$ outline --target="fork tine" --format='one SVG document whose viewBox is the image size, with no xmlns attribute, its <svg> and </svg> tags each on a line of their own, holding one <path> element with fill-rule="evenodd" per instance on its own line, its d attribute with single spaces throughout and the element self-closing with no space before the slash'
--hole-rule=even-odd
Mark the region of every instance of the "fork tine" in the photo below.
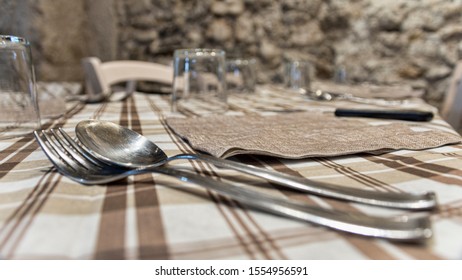
<svg viewBox="0 0 462 280">
<path fill-rule="evenodd" d="M 54 142 L 47 141 L 51 138 L 45 133 L 47 132 L 43 131 L 34 131 L 34 135 L 37 141 L 47 157 L 52 163 L 59 173 L 79 183 L 88 185 L 96 182 L 94 177 L 87 177 L 84 175 L 90 171 L 85 169 L 68 158 L 69 162 L 61 157 L 59 151 L 59 147 L 57 151 Z M 74 163 L 72 167 L 69 163 Z"/>
<path fill-rule="evenodd" d="M 42 132 L 43 138 L 46 138 L 45 139 L 49 145 L 55 152 L 63 162 L 70 166 L 75 170 L 81 169 L 83 166 L 77 161 L 72 158 L 63 148 L 60 143 L 53 139 L 52 132 L 50 136 L 49 133 L 51 132 L 43 131 Z"/>
<path fill-rule="evenodd" d="M 60 162 L 58 154 L 46 144 L 46 140 L 43 137 L 44 132 L 43 130 L 41 131 L 35 131 L 33 132 L 36 139 L 42 149 L 47 156 L 54 165 L 56 166 L 55 162 Z"/>
<path fill-rule="evenodd" d="M 75 169 L 65 163 L 56 152 L 46 139 L 45 134 L 46 133 L 42 130 L 43 131 L 35 131 L 33 132 L 36 139 L 45 154 L 59 172 L 69 176 L 73 178 L 72 174 L 75 173 Z"/>
<path fill-rule="evenodd" d="M 61 128 L 58 128 L 59 133 L 61 134 L 63 138 L 67 143 L 70 146 L 74 149 L 73 153 L 74 152 L 78 153 L 80 155 L 75 155 L 75 157 L 79 157 L 83 156 L 86 160 L 82 159 L 83 161 L 88 162 L 89 161 L 95 165 L 99 167 L 104 167 L 108 164 L 103 163 L 96 159 L 87 152 L 73 139 Z M 56 135 L 54 136 L 60 139 L 60 137 Z"/>
<path fill-rule="evenodd" d="M 69 141 L 61 136 L 53 129 L 49 130 L 54 137 L 54 138 L 59 144 L 65 152 L 70 157 L 68 158 L 72 157 L 74 160 L 87 169 L 91 169 L 95 167 L 92 163 L 87 160 L 77 151 L 73 149 L 69 143 Z"/>
</svg>

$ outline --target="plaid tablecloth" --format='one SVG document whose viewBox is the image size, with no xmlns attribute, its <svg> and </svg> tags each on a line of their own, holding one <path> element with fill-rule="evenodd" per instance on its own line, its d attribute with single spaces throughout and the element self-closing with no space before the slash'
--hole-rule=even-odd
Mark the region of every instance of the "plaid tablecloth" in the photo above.
<svg viewBox="0 0 462 280">
<path fill-rule="evenodd" d="M 429 214 L 433 223 L 434 237 L 428 243 L 419 245 L 398 243 L 356 236 L 305 223 L 297 222 L 253 210 L 194 185 L 187 184 L 159 174 L 138 175 L 112 184 L 100 186 L 86 186 L 80 185 L 57 173 L 32 136 L 0 141 L 0 259 L 462 259 L 462 144 L 421 151 L 399 151 L 377 155 L 365 154 L 328 158 L 317 158 L 306 160 L 284 160 L 268 157 L 240 156 L 238 160 L 282 172 L 321 181 L 380 191 L 401 192 L 430 190 L 437 193 L 440 207 Z M 131 128 L 143 134 L 160 146 L 170 156 L 178 153 L 195 152 L 166 126 L 165 119 L 170 113 L 169 96 L 136 93 L 125 101 L 94 104 L 68 103 L 67 113 L 59 118 L 44 120 L 43 129 L 62 127 L 73 136 L 75 124 L 82 120 L 93 118 L 111 121 Z M 199 173 L 284 198 L 302 201 L 308 204 L 354 212 L 388 216 L 399 215 L 406 212 L 339 201 L 291 191 L 233 171 L 218 169 L 205 163 L 185 161 L 171 164 L 191 168 Z M 274 114 L 310 108 L 328 108 L 329 104 L 309 101 L 297 94 L 267 92 L 255 95 L 230 96 L 230 114 Z M 453 130 L 437 116 L 428 126 L 436 129 Z M 409 212 L 410 216 L 422 214 Z"/>
</svg>

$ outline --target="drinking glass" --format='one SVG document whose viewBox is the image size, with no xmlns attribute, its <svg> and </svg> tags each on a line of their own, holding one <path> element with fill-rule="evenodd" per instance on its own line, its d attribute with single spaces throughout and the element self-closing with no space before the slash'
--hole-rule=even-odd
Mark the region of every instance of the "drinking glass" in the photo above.
<svg viewBox="0 0 462 280">
<path fill-rule="evenodd" d="M 35 78 L 31 55 L 30 44 L 25 38 L 7 35 L 0 35 L 0 139 L 4 139 L 27 135 L 40 127 L 40 117 L 37 100 Z"/>
<path fill-rule="evenodd" d="M 337 67 L 336 65 L 334 76 L 334 82 L 340 84 L 346 84 L 347 82 L 347 71 L 345 66 L 343 65 L 338 65 Z"/>
<path fill-rule="evenodd" d="M 296 91 L 304 90 L 309 89 L 310 85 L 310 63 L 306 61 L 297 60 L 293 60 L 286 63 L 285 76 L 285 85 L 290 89 Z"/>
<path fill-rule="evenodd" d="M 252 58 L 248 59 L 240 58 L 236 58 L 232 59 L 226 59 L 226 89 L 228 93 L 252 93 L 255 91 L 256 81 L 256 60 Z"/>
<path fill-rule="evenodd" d="M 192 112 L 202 115 L 217 113 L 223 113 L 228 109 L 227 100 L 227 95 L 225 85 L 225 51 L 217 49 L 182 49 L 174 51 L 174 74 L 172 98 L 172 112 Z"/>
</svg>

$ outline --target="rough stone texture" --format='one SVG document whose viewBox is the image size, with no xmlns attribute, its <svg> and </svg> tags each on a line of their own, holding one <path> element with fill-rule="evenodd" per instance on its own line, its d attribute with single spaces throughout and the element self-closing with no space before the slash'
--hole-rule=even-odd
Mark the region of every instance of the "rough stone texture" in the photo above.
<svg viewBox="0 0 462 280">
<path fill-rule="evenodd" d="M 282 81 L 284 62 L 290 59 L 303 59 L 311 61 L 313 66 L 313 77 L 320 79 L 330 79 L 337 68 L 344 67 L 350 82 L 365 82 L 387 84 L 404 82 L 426 90 L 425 99 L 434 104 L 439 104 L 447 89 L 450 75 L 457 60 L 462 59 L 462 0 L 425 0 L 417 1 L 395 0 L 261 0 L 257 1 L 247 0 L 85 0 L 65 1 L 0 0 L 0 33 L 12 33 L 28 37 L 34 45 L 34 55 L 40 80 L 81 80 L 80 58 L 90 55 L 100 56 L 103 60 L 120 59 L 132 59 L 169 63 L 176 48 L 212 47 L 225 49 L 229 56 L 256 57 L 259 69 L 258 78 L 260 82 Z"/>
<path fill-rule="evenodd" d="M 118 41 L 116 30 L 118 21 L 115 16 L 113 0 L 101 0 L 97 1 L 87 0 L 60 1 L 46 0 L 35 1 L 31 0 L 21 0 L 17 1 L 5 0 L 0 0 L 0 34 L 11 34 L 27 38 L 31 43 L 34 63 L 38 80 L 53 81 L 59 80 L 70 81 L 81 81 L 83 76 L 80 62 L 83 57 L 93 55 L 98 56 L 105 60 L 114 59 L 117 51 Z"/>
</svg>

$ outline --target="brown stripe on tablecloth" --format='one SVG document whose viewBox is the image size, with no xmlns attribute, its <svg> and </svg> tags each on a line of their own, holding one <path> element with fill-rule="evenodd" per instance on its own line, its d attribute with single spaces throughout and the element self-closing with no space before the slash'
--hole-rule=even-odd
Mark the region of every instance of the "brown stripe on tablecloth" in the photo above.
<svg viewBox="0 0 462 280">
<path fill-rule="evenodd" d="M 10 236 L 20 222 L 23 217 L 27 214 L 37 201 L 36 199 L 43 193 L 42 187 L 47 184 L 42 183 L 45 178 L 47 178 L 47 182 L 51 176 L 46 176 L 54 169 L 50 167 L 45 173 L 39 180 L 32 190 L 16 209 L 12 213 L 12 214 L 5 219 L 5 222 L 2 228 L 0 228 L 0 234 L 2 234 L 13 221 L 16 217 L 16 223 L 7 235 L 6 240 Z M 6 241 L 0 241 L 0 249 L 4 246 Z"/>
<path fill-rule="evenodd" d="M 345 240 L 370 259 L 385 260 L 396 259 L 390 254 L 373 239 L 372 238 L 362 237 L 356 235 L 345 233 L 339 233 Z M 339 210 L 354 213 L 359 213 L 361 212 L 350 204 L 331 199 L 328 202 L 333 208 Z"/>
<path fill-rule="evenodd" d="M 179 247 L 178 250 L 174 244 L 171 249 L 172 255 L 176 257 L 173 259 L 228 259 L 234 256 L 242 256 L 242 246 L 239 240 L 228 238 L 221 238 L 219 239 L 208 240 L 204 242 L 199 242 L 181 243 L 181 245 L 176 245 Z"/>
<path fill-rule="evenodd" d="M 400 244 L 398 248 L 407 254 L 418 260 L 441 260 L 442 258 L 431 251 L 431 249 L 428 245 L 424 244 Z"/>
<path fill-rule="evenodd" d="M 388 253 L 381 247 L 372 239 L 365 238 L 346 233 L 342 233 L 337 231 L 337 233 L 358 250 L 371 259 L 393 259 L 393 256 Z M 359 211 L 349 203 L 333 199 L 319 197 L 325 202 L 330 205 L 334 209 L 351 212 L 352 213 L 359 213 Z M 295 176 L 302 176 L 299 172 L 291 169 L 278 160 L 273 158 L 268 158 L 266 163 L 276 170 L 283 173 L 289 174 Z M 286 196 L 291 197 L 293 196 L 294 192 L 282 191 Z M 251 163 L 258 166 L 263 167 L 263 165 L 259 163 L 257 158 Z M 308 202 L 308 204 L 315 204 L 314 202 L 302 199 L 304 202 Z M 308 198 L 308 196 L 304 196 L 304 198 Z"/>
<path fill-rule="evenodd" d="M 427 163 L 416 159 L 412 157 L 406 157 L 398 155 L 390 154 L 383 154 L 379 156 L 365 156 L 365 158 L 373 162 L 383 164 L 388 167 L 392 168 L 398 171 L 429 179 L 446 184 L 452 184 L 462 186 L 462 179 L 453 178 L 445 176 L 447 174 L 453 174 L 462 177 L 462 170 L 441 165 L 433 163 Z"/>
<path fill-rule="evenodd" d="M 369 240 L 362 238 L 358 236 L 350 235 L 343 234 L 343 237 L 347 239 L 349 243 L 353 245 L 363 253 L 371 259 L 378 260 L 386 260 L 397 259 L 390 254 L 386 251 L 378 244 L 373 240 Z M 400 251 L 401 251 L 417 260 L 437 260 L 441 258 L 432 252 L 430 247 L 424 244 L 416 244 L 394 243 L 390 243 L 390 246 L 394 246 Z"/>
<path fill-rule="evenodd" d="M 341 233 L 341 236 L 370 259 L 378 259 L 383 260 L 396 259 L 389 253 L 372 238 L 364 238 L 359 236 L 346 233 Z M 390 246 L 394 246 L 397 249 L 402 251 L 416 259 L 439 259 L 439 257 L 432 253 L 430 248 L 424 245 L 420 244 L 414 244 L 394 243 L 390 242 Z M 329 204 L 335 209 L 339 209 L 343 211 L 347 211 L 353 213 L 361 213 L 358 210 L 349 204 L 334 200 L 329 200 Z"/>
<path fill-rule="evenodd" d="M 304 193 L 290 191 L 286 188 L 274 183 L 268 182 L 272 186 L 277 189 L 287 197 L 301 201 L 302 201 L 310 205 L 316 205 L 318 204 L 311 199 Z M 276 161 L 276 165 L 267 157 L 264 158 L 267 159 L 263 162 L 270 164 L 276 170 L 283 173 L 290 174 L 294 176 L 302 177 L 300 173 L 289 168 L 283 164 L 279 161 Z M 257 225 L 256 221 L 254 221 L 256 227 L 258 227 L 261 231 L 271 243 L 277 250 L 282 258 L 286 258 L 285 257 L 280 249 L 267 233 L 264 233 L 263 229 Z M 249 163 L 249 160 L 251 160 L 250 164 L 252 164 L 264 168 L 264 166 L 255 158 L 251 156 L 246 155 L 242 156 L 237 156 L 240 157 L 243 162 L 242 157 L 246 157 L 246 163 Z M 257 114 L 238 106 L 231 106 L 234 110 L 242 112 L 246 114 Z M 278 106 L 285 110 L 293 108 L 289 106 L 285 106 L 278 104 Z"/>
<path fill-rule="evenodd" d="M 5 237 L 0 244 L 1 250 L 8 242 L 12 242 L 11 249 L 6 253 L 4 257 L 8 259 L 12 259 L 13 254 L 27 230 L 32 223 L 35 217 L 45 204 L 49 196 L 53 191 L 59 183 L 62 177 L 58 176 L 58 173 L 53 173 L 47 172 L 48 176 L 45 175 L 42 177 L 34 188 L 33 192 L 36 193 L 32 201 L 29 205 L 25 206 L 26 201 L 21 205 L 24 210 L 21 214 L 17 213 L 18 216 L 16 221 L 13 226 Z M 28 215 L 29 219 L 24 222 L 25 224 L 17 234 L 16 232 L 20 224 L 25 220 Z M 14 232 L 16 236 L 15 240 L 11 240 L 13 234 Z M 57 178 L 55 182 L 53 178 Z M 11 221 L 13 219 L 8 219 Z"/>
<path fill-rule="evenodd" d="M 289 249 L 292 247 L 298 247 L 302 245 L 306 245 L 313 244 L 320 242 L 326 242 L 337 239 L 338 237 L 337 233 L 324 227 L 319 226 L 314 226 L 312 227 L 305 227 L 301 228 L 289 229 L 276 230 L 272 232 L 273 236 L 284 249 Z"/>
<path fill-rule="evenodd" d="M 94 257 L 96 259 L 125 259 L 125 241 L 127 200 L 127 180 L 125 179 L 106 185 L 106 192 L 104 197 L 99 229 Z M 127 127 L 128 109 L 128 99 L 125 99 L 122 104 L 122 110 L 120 114 L 119 124 Z"/>
<path fill-rule="evenodd" d="M 41 188 L 39 187 L 43 184 L 41 183 L 46 177 L 53 169 L 53 167 L 49 169 L 45 172 L 45 173 L 39 180 L 32 190 L 21 203 L 12 213 L 11 215 L 6 218 L 3 227 L 0 228 L 0 235 L 5 231 L 8 226 L 13 220 L 16 216 L 19 216 L 17 221 L 15 222 L 19 223 L 20 219 L 26 214 L 36 201 L 35 198 L 40 196 L 42 192 Z M 0 241 L 0 247 L 1 249 L 4 245 L 2 241 Z M 20 213 L 24 212 L 24 214 Z"/>
<path fill-rule="evenodd" d="M 271 235 L 266 232 L 254 218 L 252 215 L 250 215 L 248 211 L 243 212 L 245 213 L 246 217 L 250 220 L 253 225 L 262 236 L 263 238 L 262 242 L 267 243 L 269 244 L 272 249 L 276 254 L 278 259 L 288 259 L 286 255 L 283 252 L 276 242 L 271 236 Z M 241 204 L 239 207 L 243 208 L 242 207 Z M 257 240 L 256 240 L 256 242 L 261 242 Z"/>
<path fill-rule="evenodd" d="M 97 110 L 96 109 L 92 116 L 92 119 L 99 119 L 102 114 L 103 114 L 107 107 L 109 103 L 107 102 L 103 102 L 102 101 L 101 106 L 99 106 Z"/>
<path fill-rule="evenodd" d="M 206 192 L 215 204 L 225 221 L 228 225 L 231 230 L 234 234 L 241 245 L 241 247 L 248 256 L 253 259 L 256 258 L 254 253 L 249 245 L 239 233 L 235 228 L 233 223 L 231 222 L 223 209 L 223 204 L 218 202 L 218 197 L 217 197 L 209 191 L 207 189 Z M 156 106 L 152 101 L 148 99 L 149 104 L 150 104 L 152 109 L 159 115 L 159 119 L 165 130 L 171 139 L 177 146 L 182 152 L 187 152 L 189 148 L 186 144 L 173 133 L 166 123 L 165 118 L 162 113 L 161 109 Z M 192 166 L 196 172 L 201 172 L 201 170 L 206 170 L 205 167 L 199 168 L 195 165 L 198 164 L 202 165 L 202 163 L 195 162 L 190 160 Z M 236 211 L 232 208 L 228 209 L 233 212 Z M 222 202 L 226 200 L 221 197 Z M 247 234 L 252 235 L 252 233 L 250 232 Z"/>
<path fill-rule="evenodd" d="M 30 136 L 26 136 L 19 139 L 10 146 L 3 150 L 5 152 L 0 153 L 0 161 L 3 161 L 6 157 L 11 155 L 12 154 L 16 153 L 25 146 L 32 140 L 33 140 L 33 136 L 31 134 Z M 35 147 L 27 147 L 28 150 L 32 148 L 34 151 L 38 147 L 36 145 L 35 149 L 33 148 Z M 3 172 L 3 165 L 0 165 L 0 171 Z"/>
<path fill-rule="evenodd" d="M 286 165 L 274 158 L 266 157 L 258 157 L 247 155 L 240 156 L 236 156 L 235 158 L 242 162 L 261 168 L 265 168 L 264 164 L 267 164 L 272 167 L 275 171 L 290 175 L 297 177 L 301 177 L 300 173 L 286 166 Z M 319 205 L 309 197 L 308 193 L 300 191 L 287 188 L 278 184 L 274 183 L 268 181 L 268 185 L 269 184 L 287 197 L 296 200 L 303 202 L 309 205 Z"/>
<path fill-rule="evenodd" d="M 247 243 L 243 239 L 243 238 L 234 227 L 233 223 L 229 219 L 222 208 L 221 204 L 219 203 L 217 199 L 210 191 L 206 190 L 206 192 L 215 204 L 217 208 L 232 231 L 238 240 L 241 245 L 242 249 L 253 259 L 255 256 Z M 180 151 L 185 152 L 188 150 L 187 145 L 180 139 L 176 136 L 166 123 L 165 118 L 162 113 L 161 109 L 156 106 L 152 101 L 148 99 L 149 104 L 150 104 L 153 111 L 157 113 L 160 121 L 165 130 L 173 142 L 176 144 Z M 191 160 L 188 160 L 191 164 L 195 171 L 200 172 L 206 168 L 197 168 L 196 164 L 202 165 L 202 163 L 198 163 Z"/>
<path fill-rule="evenodd" d="M 239 213 L 235 211 L 235 207 L 229 204 L 229 199 L 219 195 L 216 198 L 216 204 L 221 200 L 223 202 L 228 206 L 233 216 L 240 226 L 255 243 L 260 252 L 264 255 L 266 259 L 271 259 L 271 255 L 269 253 L 265 248 L 264 243 L 269 244 L 273 251 L 278 255 L 277 259 L 284 259 L 286 258 L 281 250 L 271 238 L 270 235 L 265 232 L 263 228 L 259 226 L 256 220 L 252 218 L 247 209 L 237 201 L 233 201 L 233 203 L 243 210 L 241 211 L 245 216 L 257 230 L 264 240 L 260 240 L 250 229 L 245 223 L 239 215 Z M 199 161 L 194 162 L 201 167 L 195 171 L 202 173 L 207 176 L 211 176 L 215 177 L 219 180 L 222 180 L 221 176 L 214 171 L 211 167 L 210 164 Z M 182 145 L 183 149 L 182 152 L 187 153 L 195 153 L 184 141 L 177 140 L 180 139 L 173 133 L 167 125 L 169 130 L 169 134 L 173 141 L 177 143 L 177 145 Z M 175 139 L 172 138 L 172 135 L 174 135 Z"/>
<path fill-rule="evenodd" d="M 373 240 L 369 240 L 352 235 L 346 234 L 341 234 L 341 236 L 347 240 L 351 244 L 360 251 L 367 256 L 372 259 L 393 259 L 393 257 L 382 248 L 373 242 Z M 402 247 L 398 245 L 398 248 L 404 251 L 408 254 L 416 258 L 421 259 L 438 259 L 438 257 L 436 256 L 427 249 L 419 247 L 417 249 L 411 246 Z M 335 209 L 340 209 L 351 212 L 360 212 L 355 208 L 349 204 L 331 199 L 323 199 L 328 203 Z M 276 169 L 274 162 L 270 164 L 276 170 L 297 176 L 297 171 L 292 170 L 286 167 L 286 169 L 280 168 L 284 166 L 280 161 L 279 164 L 278 169 Z M 272 159 L 275 161 L 279 161 L 276 159 Z M 302 176 L 299 173 L 298 176 Z"/>
<path fill-rule="evenodd" d="M 125 219 L 126 215 L 127 199 L 127 181 L 121 180 L 106 186 L 106 191 L 104 200 L 102 210 L 94 258 L 97 259 L 125 259 L 125 237 L 126 223 Z"/>
<path fill-rule="evenodd" d="M 288 167 L 277 159 L 266 157 L 257 157 L 246 155 L 235 157 L 241 161 L 245 161 L 243 159 L 244 156 L 246 158 L 245 162 L 260 168 L 266 168 L 262 162 L 271 166 L 276 171 L 294 176 L 301 177 L 300 173 Z M 306 203 L 308 205 L 319 206 L 317 202 L 313 201 L 307 193 L 294 190 L 290 190 L 287 188 L 271 182 L 267 182 L 271 185 L 276 189 L 277 189 L 284 195 L 292 200 L 295 200 Z M 332 199 L 321 197 L 319 198 L 325 201 L 332 200 Z M 311 225 L 315 228 L 319 226 L 316 225 Z M 270 239 L 270 237 L 267 238 Z"/>
<path fill-rule="evenodd" d="M 139 254 L 139 259 L 169 259 L 169 253 L 164 230 L 162 218 L 160 211 L 160 204 L 156 188 L 156 184 L 153 178 L 152 174 L 142 174 L 134 176 L 136 213 L 138 238 Z M 143 133 L 139 116 L 134 98 L 130 98 L 131 110 L 131 128 L 142 135 Z"/>
<path fill-rule="evenodd" d="M 436 219 L 442 219 L 447 218 L 458 217 L 462 216 L 462 201 L 460 198 L 459 200 L 453 201 L 449 203 L 443 205 L 439 205 L 437 212 L 433 214 L 433 218 Z"/>
<path fill-rule="evenodd" d="M 254 112 L 244 108 L 236 106 L 232 104 L 228 104 L 229 109 L 240 112 L 244 113 L 246 115 L 258 115 L 258 114 Z"/>
<path fill-rule="evenodd" d="M 343 233 L 340 235 L 350 244 L 357 250 L 358 250 L 364 255 L 368 258 L 372 260 L 391 260 L 396 259 L 379 245 L 373 239 L 369 239 L 351 234 Z"/>
<path fill-rule="evenodd" d="M 449 157 L 453 157 L 458 159 L 462 158 L 462 154 L 460 154 L 462 151 L 462 145 L 460 144 L 455 144 L 450 146 L 452 147 L 450 148 L 455 148 L 459 149 L 459 152 L 454 151 L 448 152 L 444 152 L 442 153 L 430 151 L 428 152 L 432 154 L 443 155 Z"/>
<path fill-rule="evenodd" d="M 275 170 L 279 172 L 283 173 L 297 177 L 303 177 L 299 171 L 293 170 L 276 158 L 264 157 L 253 157 L 253 161 L 248 163 L 255 165 L 259 167 L 264 168 L 264 164 L 258 162 L 261 161 L 270 166 Z M 282 186 L 275 184 L 271 184 L 276 188 L 283 192 L 286 196 L 294 198 L 294 197 L 302 197 L 305 203 L 312 205 L 317 205 L 319 204 L 309 199 L 306 192 L 296 191 L 292 190 L 290 191 L 286 188 Z M 320 159 L 314 158 L 312 159 L 317 161 Z M 322 199 L 328 199 L 330 198 L 320 197 Z M 300 196 L 300 193 L 305 195 Z M 353 174 L 349 175 L 353 177 Z M 354 172 L 353 170 L 349 172 Z"/>
<path fill-rule="evenodd" d="M 19 145 L 12 145 L 7 149 L 15 148 L 22 149 L 19 151 L 17 150 L 12 157 L 11 157 L 5 162 L 0 165 L 0 179 L 4 177 L 27 157 L 39 147 L 33 136 L 29 137 L 23 137 L 24 142 L 15 142 Z M 7 153 L 9 156 L 9 153 L 5 152 L 5 156 Z"/>
<path fill-rule="evenodd" d="M 372 239 L 365 239 L 358 236 L 347 234 L 341 234 L 345 239 L 363 253 L 372 259 L 394 259 L 394 257 L 387 252 Z M 440 258 L 432 253 L 430 248 L 424 245 L 420 244 L 413 244 L 411 245 L 399 243 L 390 243 L 391 246 L 395 246 L 396 248 L 417 259 L 438 259 Z M 330 204 L 336 209 L 342 209 L 354 213 L 360 213 L 357 209 L 348 204 L 342 203 L 339 201 L 330 200 Z"/>
<path fill-rule="evenodd" d="M 380 189 L 386 191 L 403 192 L 397 189 L 390 185 L 384 182 L 377 179 L 361 173 L 357 171 L 350 167 L 339 164 L 327 158 L 321 158 L 317 159 L 314 159 L 323 165 L 327 167 L 335 170 L 339 173 L 344 175 L 358 182 L 375 190 L 379 190 Z"/>
<path fill-rule="evenodd" d="M 243 209 L 241 205 L 235 203 L 234 206 L 230 199 L 226 199 L 219 195 L 210 194 L 211 200 L 214 202 L 221 214 L 225 219 L 225 220 L 232 229 L 233 232 L 238 239 L 245 251 L 249 254 L 252 259 L 257 259 L 257 252 L 260 252 L 265 258 L 270 259 L 270 255 L 264 248 L 257 238 L 246 224 L 239 215 L 235 209 L 237 207 Z M 234 225 L 228 215 L 227 216 L 222 207 L 223 205 L 227 207 L 231 215 L 240 227 L 246 234 L 243 236 L 237 233 L 237 230 L 234 229 Z M 252 249 L 254 244 L 258 251 L 254 252 Z M 251 241 L 249 242 L 245 240 Z"/>
<path fill-rule="evenodd" d="M 0 229 L 0 233 L 15 219 L 17 220 L 7 235 L 0 245 L 1 249 L 17 229 L 23 219 L 29 214 L 30 216 L 30 220 L 23 229 L 15 243 L 17 245 L 35 216 L 42 207 L 57 184 L 60 180 L 60 176 L 56 183 L 55 182 L 47 193 L 46 189 L 51 183 L 53 177 L 54 179 L 56 173 L 47 176 L 53 168 L 52 166 L 39 180 L 37 184 L 33 187 L 31 192 L 27 196 L 26 198 L 11 215 L 7 217 L 5 225 Z M 4 176 L 23 160 L 38 148 L 38 145 L 34 142 L 32 142 L 20 152 L 11 158 L 0 167 L 1 172 L 0 179 Z M 61 118 L 52 120 L 46 123 L 42 127 L 43 130 L 53 126 L 55 127 L 64 125 L 69 118 L 78 113 L 85 107 L 81 103 L 80 106 L 74 106 L 64 114 Z M 23 142 L 23 140 L 21 139 L 11 146 L 22 148 L 14 144 Z M 42 183 L 45 178 L 47 178 L 44 184 Z M 21 153 L 21 157 L 17 155 Z M 41 198 L 41 201 L 36 199 Z"/>
<path fill-rule="evenodd" d="M 19 164 L 27 157 L 33 152 L 37 150 L 39 147 L 32 135 L 21 138 L 10 146 L 5 149 L 5 151 L 10 151 L 15 155 L 11 157 L 5 162 L 0 165 L 0 179 L 2 178 Z M 66 120 L 79 112 L 84 108 L 81 106 L 74 111 L 75 107 L 73 108 L 62 117 L 57 120 L 50 121 L 46 123 L 42 126 L 42 129 L 47 129 L 51 127 L 58 127 L 63 125 L 68 121 Z M 2 157 L 0 160 L 2 160 L 11 153 L 4 152 L 3 155 L 0 155 Z"/>
<path fill-rule="evenodd" d="M 236 249 L 241 246 L 235 239 L 225 238 L 221 238 L 203 242 L 198 242 L 182 243 L 177 250 L 174 245 L 171 252 L 180 259 L 222 259 L 234 254 L 237 255 L 240 251 Z M 297 247 L 303 244 L 311 244 L 319 242 L 332 240 L 337 237 L 335 233 L 322 227 L 313 227 L 311 228 L 305 227 L 286 229 L 276 229 L 271 232 L 279 242 L 282 243 L 284 248 L 290 250 L 291 247 Z"/>
</svg>

